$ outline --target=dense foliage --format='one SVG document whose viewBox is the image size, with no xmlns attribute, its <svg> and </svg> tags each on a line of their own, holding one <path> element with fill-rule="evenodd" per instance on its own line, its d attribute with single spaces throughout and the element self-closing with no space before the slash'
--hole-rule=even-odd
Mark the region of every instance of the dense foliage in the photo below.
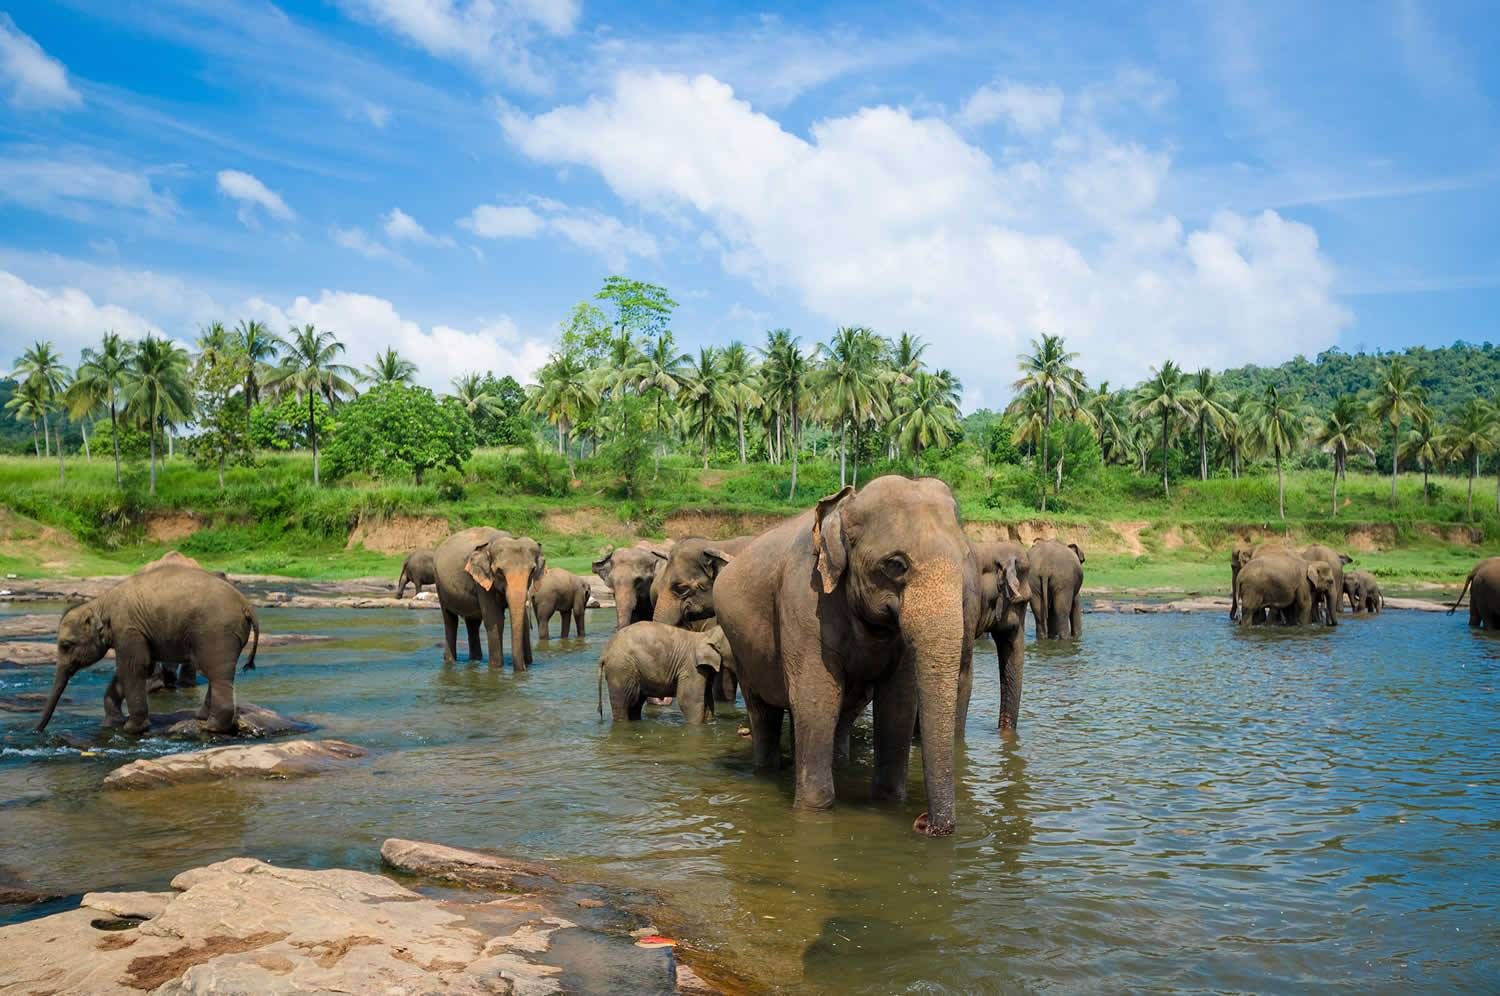
<svg viewBox="0 0 1500 996">
<path fill-rule="evenodd" d="M 378 479 L 413 479 L 420 484 L 428 472 L 438 468 L 460 469 L 472 454 L 475 438 L 473 425 L 459 402 L 454 399 L 437 400 L 430 390 L 393 381 L 378 385 L 340 408 L 336 432 L 327 451 L 329 478 L 336 479 L 359 473 Z"/>
</svg>

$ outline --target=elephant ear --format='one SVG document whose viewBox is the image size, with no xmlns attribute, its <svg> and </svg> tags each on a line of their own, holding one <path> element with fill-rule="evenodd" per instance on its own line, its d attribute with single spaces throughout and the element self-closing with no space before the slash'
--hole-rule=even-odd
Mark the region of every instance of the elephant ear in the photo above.
<svg viewBox="0 0 1500 996">
<path fill-rule="evenodd" d="M 614 552 L 614 548 L 610 547 L 604 553 L 601 559 L 597 560 L 592 563 L 592 569 L 596 576 L 600 577 L 605 583 L 610 583 L 610 573 L 612 569 L 612 557 Z"/>
<path fill-rule="evenodd" d="M 717 548 L 708 548 L 703 551 L 702 558 L 703 567 L 711 580 L 716 578 L 719 572 L 733 560 L 733 556 Z"/>
<path fill-rule="evenodd" d="M 735 669 L 733 652 L 726 635 L 721 626 L 715 625 L 704 633 L 708 644 L 714 651 L 719 663 L 714 665 L 714 669 L 719 671 L 721 667 L 727 667 L 731 670 Z"/>
<path fill-rule="evenodd" d="M 1081 548 L 1075 543 L 1069 543 L 1068 546 L 1075 554 L 1080 564 L 1085 563 L 1085 555 Z"/>
<path fill-rule="evenodd" d="M 491 591 L 495 582 L 488 552 L 488 542 L 475 547 L 466 560 L 464 567 L 465 572 L 485 591 Z"/>
<path fill-rule="evenodd" d="M 824 593 L 831 593 L 839 583 L 847 569 L 847 550 L 843 533 L 842 514 L 842 505 L 854 492 L 853 486 L 846 486 L 837 492 L 818 501 L 815 510 L 812 532 L 812 541 L 816 556 L 816 565 Z"/>
</svg>

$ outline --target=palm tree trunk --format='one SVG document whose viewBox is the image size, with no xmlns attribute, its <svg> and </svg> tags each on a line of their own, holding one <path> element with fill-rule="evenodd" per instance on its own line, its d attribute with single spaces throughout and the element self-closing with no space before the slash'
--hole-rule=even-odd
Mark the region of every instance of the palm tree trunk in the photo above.
<svg viewBox="0 0 1500 996">
<path fill-rule="evenodd" d="M 254 382 L 253 371 L 247 373 L 244 389 L 244 397 L 246 408 L 245 420 L 246 426 L 246 438 L 250 439 L 251 429 L 251 410 L 253 406 L 253 394 Z M 254 360 L 250 359 L 246 361 L 253 365 Z"/>
<path fill-rule="evenodd" d="M 839 462 L 840 466 L 840 488 L 846 486 L 846 453 L 847 431 L 847 421 L 841 423 L 840 430 Z"/>
<path fill-rule="evenodd" d="M 175 458 L 174 439 L 170 426 L 164 426 L 164 433 L 168 446 L 168 452 L 167 459 L 169 461 Z"/>
<path fill-rule="evenodd" d="M 34 450 L 36 458 L 41 460 L 42 456 L 41 443 L 37 431 L 37 420 L 32 419 L 33 438 Z"/>
<path fill-rule="evenodd" d="M 1338 495 L 1339 467 L 1337 457 L 1335 459 L 1332 478 L 1332 516 L 1336 517 L 1338 514 Z"/>
<path fill-rule="evenodd" d="M 315 415 L 315 394 L 309 390 L 309 422 L 310 438 L 313 456 L 313 478 L 315 487 L 320 485 L 319 472 L 319 454 Z"/>
<path fill-rule="evenodd" d="M 1206 482 L 1208 468 L 1206 452 L 1206 421 L 1200 416 L 1199 428 L 1200 446 L 1200 479 Z"/>
<path fill-rule="evenodd" d="M 739 461 L 741 465 L 745 465 L 747 461 L 746 452 L 746 444 L 744 428 L 743 407 L 736 401 L 735 409 L 739 451 Z"/>
<path fill-rule="evenodd" d="M 1047 490 L 1047 473 L 1050 466 L 1049 456 L 1050 430 L 1052 415 L 1053 397 L 1050 388 L 1047 393 L 1044 411 L 1044 429 L 1042 442 L 1041 459 L 1042 464 L 1041 511 L 1046 512 Z"/>
<path fill-rule="evenodd" d="M 1284 481 L 1282 456 L 1279 445 L 1276 449 L 1276 459 L 1278 482 L 1279 515 L 1282 520 L 1285 520 L 1284 501 Z"/>
<path fill-rule="evenodd" d="M 789 493 L 789 499 L 794 500 L 797 486 L 798 468 L 800 445 L 800 428 L 798 424 L 796 406 L 794 402 L 790 409 L 790 428 L 792 439 L 792 450 L 791 454 L 792 472 Z"/>
<path fill-rule="evenodd" d="M 80 422 L 80 429 L 82 436 L 83 446 L 85 454 L 86 463 L 91 463 L 91 455 L 89 441 L 87 433 L 88 422 L 85 420 Z"/>
<path fill-rule="evenodd" d="M 1399 462 L 1399 421 L 1393 423 L 1392 469 L 1390 501 L 1393 507 L 1396 503 L 1397 493 L 1397 478 Z M 1424 483 L 1424 494 L 1425 492 L 1425 481 Z"/>
<path fill-rule="evenodd" d="M 118 422 L 115 403 L 112 396 L 110 403 L 110 411 L 112 434 L 115 480 L 117 488 L 121 485 L 120 454 Z"/>
<path fill-rule="evenodd" d="M 225 487 L 224 473 L 225 467 L 225 460 L 224 455 L 221 451 L 218 461 L 218 484 L 221 491 L 223 491 Z"/>
<path fill-rule="evenodd" d="M 1473 518 L 1473 490 L 1474 480 L 1478 472 L 1478 466 L 1479 460 L 1477 451 L 1473 455 L 1468 483 L 1468 489 L 1466 511 L 1466 516 L 1471 522 Z"/>
<path fill-rule="evenodd" d="M 51 445 L 50 425 L 49 423 L 48 416 L 44 413 L 42 420 L 43 428 L 43 440 L 45 455 L 50 458 L 52 450 Z"/>
<path fill-rule="evenodd" d="M 1169 417 L 1164 413 L 1162 427 L 1162 438 L 1163 484 L 1165 498 L 1169 496 L 1168 451 Z"/>
<path fill-rule="evenodd" d="M 859 441 L 857 426 L 854 433 L 854 448 L 851 454 L 850 464 L 851 468 L 851 485 L 857 488 L 857 457 Z"/>
<path fill-rule="evenodd" d="M 149 490 L 151 495 L 155 497 L 156 491 L 156 439 L 155 426 L 151 424 L 148 428 L 150 441 L 150 483 Z"/>
<path fill-rule="evenodd" d="M 57 434 L 57 452 L 59 463 L 59 483 L 65 483 L 65 472 L 62 420 L 60 415 L 59 424 L 59 430 Z"/>
</svg>

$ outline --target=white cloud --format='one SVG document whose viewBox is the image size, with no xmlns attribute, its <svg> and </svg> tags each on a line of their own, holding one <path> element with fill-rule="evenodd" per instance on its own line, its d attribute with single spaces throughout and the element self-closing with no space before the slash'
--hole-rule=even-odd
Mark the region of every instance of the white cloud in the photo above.
<svg viewBox="0 0 1500 996">
<path fill-rule="evenodd" d="M 542 218 L 528 207 L 519 206 L 480 205 L 457 224 L 481 237 L 490 239 L 513 238 L 528 238 L 536 235 L 545 227 Z"/>
<path fill-rule="evenodd" d="M 452 239 L 446 236 L 434 236 L 412 217 L 397 207 L 395 207 L 382 218 L 382 226 L 386 235 L 393 243 L 406 242 L 422 246 L 437 247 L 451 247 L 455 244 Z"/>
<path fill-rule="evenodd" d="M 238 217 L 246 226 L 254 227 L 256 223 L 255 208 L 262 208 L 273 217 L 287 222 L 295 219 L 295 214 L 278 194 L 266 187 L 264 183 L 251 174 L 237 170 L 222 170 L 217 175 L 217 184 L 220 191 L 240 203 Z"/>
<path fill-rule="evenodd" d="M 103 332 L 110 329 L 134 337 L 161 330 L 150 320 L 124 307 L 96 302 L 90 295 L 75 287 L 48 288 L 36 286 L 7 270 L 0 270 L 0 315 L 4 316 L 3 327 L 5 342 L 17 352 L 35 340 L 51 341 L 70 360 L 85 346 L 96 344 Z M 9 364 L 14 357 L 0 355 L 0 365 Z"/>
<path fill-rule="evenodd" d="M 337 245 L 372 259 L 381 259 L 405 262 L 398 254 L 388 247 L 374 240 L 360 227 L 341 228 L 336 226 L 331 229 L 331 236 Z"/>
<path fill-rule="evenodd" d="M 361 112 L 369 122 L 379 129 L 384 129 L 388 123 L 391 115 L 390 109 L 382 105 L 367 101 L 362 105 Z"/>
<path fill-rule="evenodd" d="M 66 69 L 61 62 L 50 56 L 30 37 L 22 32 L 8 14 L 0 12 L 0 81 L 9 91 L 9 104 L 20 109 L 72 108 L 82 104 L 82 97 L 69 83 Z"/>
<path fill-rule="evenodd" d="M 91 220 L 97 207 L 138 211 L 154 217 L 168 217 L 176 213 L 176 203 L 169 197 L 154 190 L 149 177 L 143 173 L 125 171 L 94 162 L 59 158 L 0 158 L 0 201 L 9 201 L 28 208 L 80 221 Z"/>
<path fill-rule="evenodd" d="M 614 217 L 594 210 L 573 208 L 546 197 L 531 198 L 535 208 L 515 205 L 480 205 L 457 224 L 485 239 L 530 238 L 546 233 L 553 234 L 603 258 L 611 268 L 621 269 L 631 257 L 655 258 L 660 251 L 656 239 L 642 229 L 627 225 Z"/>
<path fill-rule="evenodd" d="M 1057 126 L 1061 118 L 1064 101 L 1063 91 L 1055 87 L 1041 87 L 1009 82 L 998 81 L 978 88 L 964 103 L 959 113 L 959 121 L 975 128 L 1003 120 L 1022 134 L 1034 134 Z"/>
<path fill-rule="evenodd" d="M 934 362 L 962 370 L 975 389 L 1002 393 L 1010 357 L 1041 331 L 1064 334 L 1091 373 L 1119 381 L 1136 378 L 1167 357 L 1191 366 L 1280 361 L 1295 352 L 1312 352 L 1333 343 L 1350 316 L 1333 298 L 1334 271 L 1311 228 L 1268 211 L 1251 217 L 1225 211 L 1194 231 L 1157 203 L 1170 178 L 1169 156 L 1113 140 L 1093 124 L 1043 148 L 1044 159 L 997 164 L 943 121 L 891 107 L 872 107 L 812 124 L 807 138 L 792 134 L 711 77 L 622 73 L 610 94 L 534 116 L 502 109 L 503 130 L 520 150 L 540 162 L 591 166 L 620 197 L 665 214 L 695 211 L 714 230 L 723 267 L 769 290 L 790 289 L 809 310 L 833 322 L 862 322 L 889 331 L 910 329 L 932 340 Z M 994 367 L 973 371 L 973 355 L 1003 357 Z"/>
</svg>

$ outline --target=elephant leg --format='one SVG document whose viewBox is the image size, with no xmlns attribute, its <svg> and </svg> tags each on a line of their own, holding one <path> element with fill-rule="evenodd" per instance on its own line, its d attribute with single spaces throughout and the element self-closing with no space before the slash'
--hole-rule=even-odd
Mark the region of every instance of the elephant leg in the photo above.
<svg viewBox="0 0 1500 996">
<path fill-rule="evenodd" d="M 765 770 L 778 768 L 780 763 L 780 752 L 781 730 L 784 712 L 781 708 L 767 704 L 747 688 L 745 692 L 746 709 L 750 722 L 754 768 Z"/>
<path fill-rule="evenodd" d="M 497 601 L 492 605 L 490 598 L 482 593 L 480 598 L 481 610 L 481 622 L 486 634 L 488 654 L 488 662 L 491 667 L 502 667 L 504 658 L 504 645 L 502 641 L 504 622 L 504 607 Z M 478 642 L 473 645 L 474 651 L 471 659 L 478 659 Z"/>
<path fill-rule="evenodd" d="M 123 696 L 118 675 L 112 677 L 105 691 L 104 701 L 105 722 L 107 726 L 116 727 L 123 725 L 125 719 L 122 709 Z"/>
<path fill-rule="evenodd" d="M 719 673 L 715 699 L 732 706 L 736 702 L 737 686 L 737 679 L 735 674 L 726 668 Z"/>
<path fill-rule="evenodd" d="M 472 662 L 481 659 L 481 619 L 464 618 L 469 651 L 468 658 Z"/>
<path fill-rule="evenodd" d="M 1075 639 L 1081 638 L 1083 631 L 1083 625 L 1080 592 L 1075 590 L 1071 599 L 1070 616 L 1071 637 Z"/>
<path fill-rule="evenodd" d="M 1036 591 L 1030 601 L 1031 614 L 1034 624 L 1034 639 L 1039 641 L 1046 637 L 1046 620 L 1047 614 L 1044 607 L 1040 588 L 1045 584 L 1044 580 L 1036 579 Z"/>
<path fill-rule="evenodd" d="M 560 638 L 565 640 L 569 638 L 571 625 L 572 621 L 571 614 L 566 607 L 563 607 L 559 613 L 560 619 Z M 539 635 L 540 639 L 545 640 L 549 639 L 547 630 L 544 624 L 539 623 Z"/>
<path fill-rule="evenodd" d="M 1052 639 L 1060 639 L 1064 637 L 1069 618 L 1069 608 L 1064 604 L 1060 604 L 1060 600 L 1054 595 L 1049 601 L 1048 620 L 1048 637 Z"/>
<path fill-rule="evenodd" d="M 850 760 L 851 751 L 852 729 L 858 718 L 873 698 L 873 692 L 861 691 L 858 695 L 850 697 L 846 693 L 846 700 L 839 713 L 834 740 L 833 761 L 834 765 L 844 765 Z"/>
<path fill-rule="evenodd" d="M 219 673 L 211 673 L 209 680 L 209 687 L 205 696 L 204 707 L 207 711 L 207 728 L 211 733 L 232 734 L 237 730 L 237 708 L 231 666 L 219 669 Z"/>
<path fill-rule="evenodd" d="M 524 668 L 521 669 L 529 668 L 534 659 L 532 649 L 531 632 L 523 614 L 521 622 Z M 512 620 L 513 626 L 515 621 L 513 616 Z"/>
<path fill-rule="evenodd" d="M 148 684 L 148 691 L 155 691 L 160 689 L 175 690 L 178 686 L 178 668 L 176 664 L 163 663 L 153 673 L 152 678 Z"/>
<path fill-rule="evenodd" d="M 579 638 L 585 637 L 585 618 L 587 606 L 586 596 L 574 609 L 575 634 Z"/>
<path fill-rule="evenodd" d="M 795 732 L 794 747 L 795 788 L 794 807 L 807 809 L 828 809 L 834 804 L 833 762 L 836 734 L 844 698 L 843 690 L 825 667 L 820 653 L 803 653 L 801 662 L 794 660 L 788 668 L 788 692 Z"/>
<path fill-rule="evenodd" d="M 181 665 L 178 675 L 178 683 L 180 687 L 189 688 L 194 687 L 198 684 L 199 674 L 198 669 L 194 662 L 186 662 Z"/>
<path fill-rule="evenodd" d="M 1479 628 L 1482 624 L 1482 618 L 1477 605 L 1475 605 L 1471 598 L 1469 617 L 1469 626 L 1473 628 Z"/>
<path fill-rule="evenodd" d="M 550 621 L 552 613 L 550 608 L 544 609 L 541 605 L 536 605 L 536 615 L 538 630 L 538 639 L 542 641 L 550 641 Z M 562 624 L 562 639 L 567 637 L 567 623 L 565 614 Z"/>
<path fill-rule="evenodd" d="M 707 680 L 700 676 L 694 678 L 681 677 L 677 683 L 676 696 L 678 707 L 686 723 L 693 725 L 701 725 L 705 723 L 709 712 L 708 703 L 710 698 Z"/>
<path fill-rule="evenodd" d="M 874 769 L 872 775 L 872 797 L 878 800 L 900 801 L 905 799 L 911 746 L 917 719 L 917 693 L 914 672 L 909 668 L 898 668 L 875 687 L 873 703 L 873 731 Z"/>
<path fill-rule="evenodd" d="M 444 658 L 444 664 L 456 664 L 457 615 L 445 607 L 440 610 L 443 618 L 445 643 Z"/>
<path fill-rule="evenodd" d="M 124 696 L 128 717 L 123 726 L 125 732 L 136 734 L 145 732 L 149 727 L 149 708 L 147 696 L 147 682 L 154 663 L 148 646 L 139 637 L 128 637 L 116 644 L 116 679 Z"/>
<path fill-rule="evenodd" d="M 999 727 L 1002 735 L 1014 736 L 1018 728 L 1019 710 L 1022 693 L 1025 642 L 1023 633 L 1018 629 L 1008 634 L 995 632 L 1000 684 L 1000 704 Z"/>
<path fill-rule="evenodd" d="M 633 690 L 611 683 L 609 687 L 609 695 L 612 719 L 616 722 L 640 719 L 640 698 Z"/>
</svg>

